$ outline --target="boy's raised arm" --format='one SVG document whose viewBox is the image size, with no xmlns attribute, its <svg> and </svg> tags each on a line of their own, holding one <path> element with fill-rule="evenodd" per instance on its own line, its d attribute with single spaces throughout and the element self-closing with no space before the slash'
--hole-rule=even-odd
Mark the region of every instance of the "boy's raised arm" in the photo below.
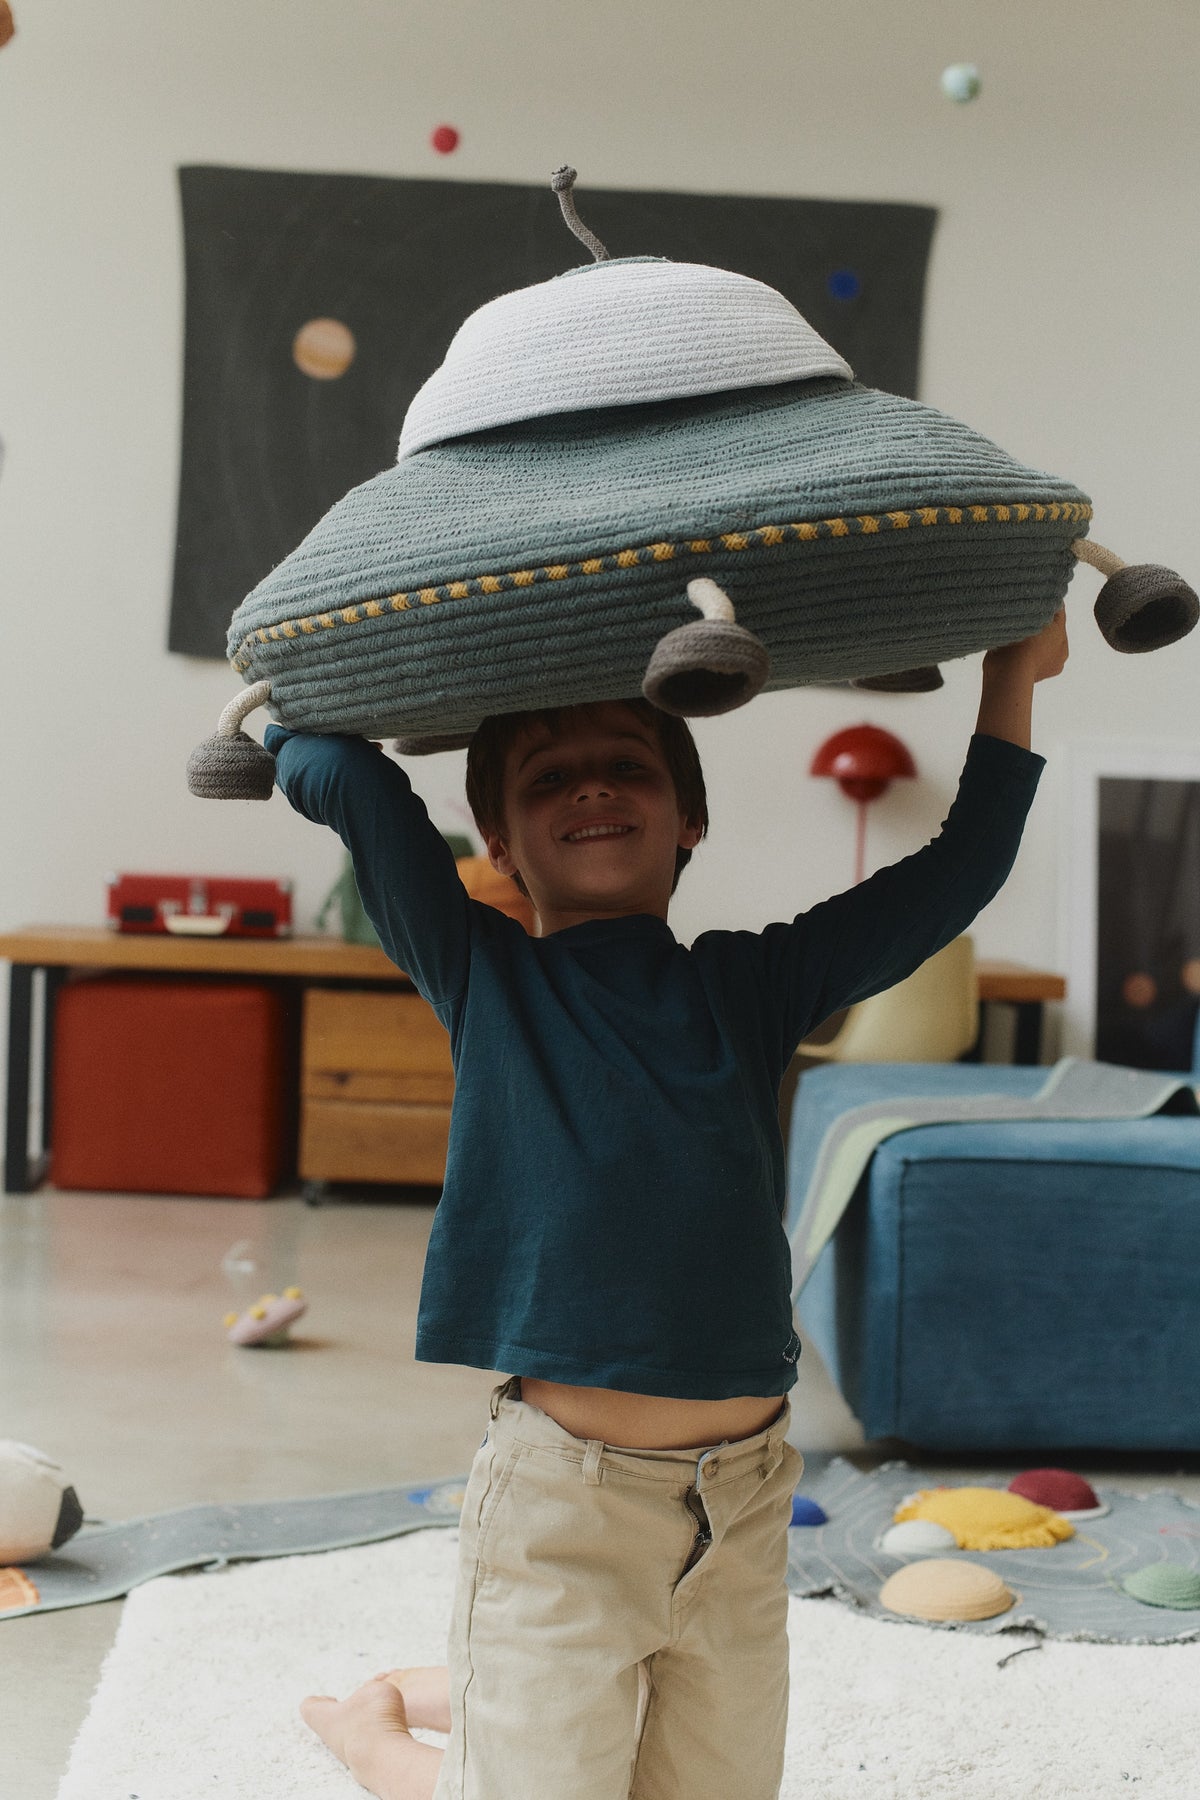
<svg viewBox="0 0 1200 1800">
<path fill-rule="evenodd" d="M 957 796 L 938 836 L 921 850 L 799 916 L 791 925 L 769 926 L 763 936 L 772 978 L 786 996 L 785 1035 L 792 1047 L 828 1015 L 897 983 L 967 928 L 1001 888 L 1011 869 L 1045 760 L 1029 750 L 1033 684 L 1060 673 L 1068 653 L 1062 612 L 1040 634 L 985 655 L 977 727 L 969 746 Z"/>
<path fill-rule="evenodd" d="M 263 737 L 267 749 L 276 757 L 276 781 L 296 811 L 335 830 L 351 854 L 359 894 L 387 954 L 439 1011 L 445 1013 L 465 989 L 469 954 L 468 899 L 457 872 L 452 851 L 433 824 L 404 771 L 373 744 L 357 736 L 292 732 L 272 724 Z"/>
</svg>

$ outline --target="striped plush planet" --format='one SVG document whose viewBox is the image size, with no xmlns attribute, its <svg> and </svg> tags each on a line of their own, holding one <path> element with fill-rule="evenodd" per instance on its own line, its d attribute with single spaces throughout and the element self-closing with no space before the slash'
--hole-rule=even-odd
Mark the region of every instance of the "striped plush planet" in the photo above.
<svg viewBox="0 0 1200 1800">
<path fill-rule="evenodd" d="M 569 223 L 590 241 L 596 262 L 490 302 L 468 318 L 405 417 L 396 465 L 348 493 L 240 605 L 229 628 L 229 660 L 248 685 L 188 766 L 194 793 L 267 797 L 271 760 L 239 728 L 258 703 L 289 727 L 395 737 L 409 751 L 461 746 L 488 713 L 644 694 L 664 710 L 688 716 L 725 712 L 765 688 L 846 681 L 893 687 L 937 685 L 936 663 L 1031 635 L 1055 616 L 1080 557 L 1110 576 L 1096 608 L 1105 634 L 1118 650 L 1147 650 L 1176 640 L 1196 624 L 1200 602 L 1176 574 L 1156 567 L 1133 568 L 1086 540 L 1092 506 L 1070 481 L 1026 467 L 964 424 L 915 401 L 867 388 L 778 291 L 731 271 L 650 257 L 611 259 L 574 217 L 569 169 L 554 177 Z"/>
</svg>

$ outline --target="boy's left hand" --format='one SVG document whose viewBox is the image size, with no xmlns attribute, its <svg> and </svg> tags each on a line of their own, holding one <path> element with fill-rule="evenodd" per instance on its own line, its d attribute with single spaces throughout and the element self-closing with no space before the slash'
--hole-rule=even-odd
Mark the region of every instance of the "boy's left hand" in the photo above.
<svg viewBox="0 0 1200 1800">
<path fill-rule="evenodd" d="M 1069 655 L 1065 606 L 1041 631 L 1023 640 L 987 652 L 984 659 L 985 670 L 989 667 L 994 671 L 1010 667 L 1032 682 L 1055 677 L 1063 671 Z"/>
</svg>

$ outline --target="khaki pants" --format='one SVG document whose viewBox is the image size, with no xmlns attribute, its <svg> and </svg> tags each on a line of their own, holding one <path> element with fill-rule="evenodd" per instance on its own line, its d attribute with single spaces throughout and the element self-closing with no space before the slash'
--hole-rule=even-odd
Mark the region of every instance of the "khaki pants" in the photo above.
<svg viewBox="0 0 1200 1800">
<path fill-rule="evenodd" d="M 462 1511 L 459 1570 L 449 1648 L 452 1730 L 434 1800 L 776 1800 L 782 1774 L 788 1691 L 786 1558 L 791 1494 L 804 1464 L 786 1440 L 788 1405 L 770 1427 L 750 1438 L 704 1450 L 628 1450 L 576 1439 L 519 1397 L 515 1379 L 493 1395 L 493 1423 L 474 1461 Z"/>
</svg>

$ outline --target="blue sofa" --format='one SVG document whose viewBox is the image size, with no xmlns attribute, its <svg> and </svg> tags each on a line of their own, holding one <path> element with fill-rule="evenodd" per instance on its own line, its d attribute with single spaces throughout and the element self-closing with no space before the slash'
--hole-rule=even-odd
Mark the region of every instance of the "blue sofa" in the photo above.
<svg viewBox="0 0 1200 1800">
<path fill-rule="evenodd" d="M 1134 1121 L 953 1123 L 898 1132 L 879 1147 L 799 1299 L 798 1330 L 814 1344 L 869 1438 L 891 1437 L 942 1452 L 1088 1448 L 1194 1451 L 1200 1448 L 1200 1118 L 1156 1117 Z M 890 1097 L 996 1093 L 1033 1097 L 1049 1073 L 1045 1068 L 892 1064 L 828 1065 L 804 1072 L 792 1112 L 789 1139 L 790 1224 L 825 1126 L 845 1109 Z"/>
</svg>

